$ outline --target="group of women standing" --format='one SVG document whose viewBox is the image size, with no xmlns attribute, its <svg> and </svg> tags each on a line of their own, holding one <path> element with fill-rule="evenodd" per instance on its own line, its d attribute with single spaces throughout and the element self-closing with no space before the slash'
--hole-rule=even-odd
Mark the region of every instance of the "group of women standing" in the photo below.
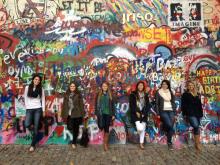
<svg viewBox="0 0 220 165">
<path fill-rule="evenodd" d="M 176 110 L 175 97 L 171 89 L 170 81 L 166 80 L 163 80 L 160 87 L 157 91 L 155 95 L 155 110 L 162 123 L 165 133 L 167 137 L 167 144 L 169 150 L 173 150 L 172 138 L 174 133 L 174 128 L 173 128 L 176 118 Z M 195 148 L 198 150 L 201 150 L 199 130 L 200 120 L 203 115 L 202 105 L 200 96 L 196 89 L 197 89 L 193 81 L 187 81 L 187 90 L 183 94 L 181 98 L 181 111 L 186 123 L 188 123 L 193 127 L 194 133 Z M 129 102 L 131 113 L 131 120 L 135 125 L 138 132 L 140 136 L 140 148 L 144 150 L 144 143 L 145 131 L 147 123 L 147 117 L 150 110 L 150 104 L 148 95 L 146 92 L 145 82 L 139 81 L 136 86 L 136 90 L 130 94 Z"/>
<path fill-rule="evenodd" d="M 45 98 L 44 91 L 41 84 L 42 80 L 41 75 L 35 74 L 30 85 L 25 88 L 25 92 L 26 120 L 26 127 L 33 131 L 33 135 L 32 142 L 29 151 L 34 152 L 37 142 L 37 137 L 40 118 L 45 115 Z M 163 125 L 163 130 L 166 132 L 168 149 L 173 150 L 172 139 L 174 132 L 173 126 L 176 118 L 176 110 L 175 97 L 171 89 L 170 82 L 167 80 L 163 80 L 160 87 L 156 92 L 155 99 L 156 106 L 155 110 Z M 135 90 L 130 94 L 129 99 L 130 117 L 139 135 L 140 149 L 144 149 L 144 141 L 146 128 L 151 107 L 148 94 L 146 90 L 146 86 L 143 81 L 139 81 L 136 86 Z M 75 83 L 71 81 L 64 96 L 63 107 L 60 116 L 72 126 L 73 139 L 71 143 L 72 148 L 75 149 L 78 135 L 79 133 L 79 127 L 82 123 L 85 115 L 83 98 Z M 95 100 L 95 112 L 99 129 L 104 131 L 103 147 L 106 152 L 109 148 L 109 129 L 115 118 L 115 100 L 107 82 L 103 82 Z M 195 84 L 190 81 L 187 84 L 187 90 L 183 93 L 181 101 L 181 108 L 184 119 L 188 123 L 193 127 L 194 131 L 195 147 L 199 150 L 201 149 L 199 137 L 199 130 L 200 120 L 203 115 L 200 96 L 196 90 Z"/>
</svg>

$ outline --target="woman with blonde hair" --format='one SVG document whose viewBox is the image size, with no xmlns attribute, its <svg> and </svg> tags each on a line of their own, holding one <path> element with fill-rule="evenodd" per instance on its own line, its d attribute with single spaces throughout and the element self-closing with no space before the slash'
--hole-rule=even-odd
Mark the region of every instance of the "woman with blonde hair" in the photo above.
<svg viewBox="0 0 220 165">
<path fill-rule="evenodd" d="M 193 128 L 194 133 L 195 147 L 197 150 L 201 150 L 200 141 L 200 136 L 199 129 L 200 121 L 203 116 L 203 113 L 201 99 L 199 94 L 198 94 L 196 86 L 194 82 L 192 81 L 188 81 L 187 84 L 187 89 L 183 94 L 181 100 L 181 106 L 182 114 L 186 122 L 190 122 L 189 123 Z"/>
<path fill-rule="evenodd" d="M 108 83 L 107 82 L 103 82 L 101 86 L 101 88 L 97 95 L 96 100 L 95 113 L 97 117 L 98 122 L 98 126 L 100 130 L 103 130 L 104 128 L 104 137 L 103 146 L 105 151 L 107 151 L 109 148 L 108 142 L 109 140 L 109 128 L 112 122 L 115 118 L 114 99 Z"/>
</svg>

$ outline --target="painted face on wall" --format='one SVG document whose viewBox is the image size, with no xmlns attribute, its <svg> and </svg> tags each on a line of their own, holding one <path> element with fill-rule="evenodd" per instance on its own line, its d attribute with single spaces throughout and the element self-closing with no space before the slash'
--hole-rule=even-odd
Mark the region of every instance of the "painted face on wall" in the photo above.
<svg viewBox="0 0 220 165">
<path fill-rule="evenodd" d="M 104 84 L 103 82 L 102 87 L 103 92 L 107 92 L 108 88 L 108 86 L 105 82 Z"/>
<path fill-rule="evenodd" d="M 177 6 L 175 9 L 175 16 L 177 17 L 181 17 L 182 15 L 182 10 L 181 6 Z"/>
<path fill-rule="evenodd" d="M 76 90 L 76 85 L 72 83 L 69 88 L 70 88 L 70 91 L 73 92 Z"/>
<path fill-rule="evenodd" d="M 144 90 L 144 84 L 143 83 L 139 83 L 138 86 L 138 91 L 141 92 Z"/>
<path fill-rule="evenodd" d="M 33 81 L 34 86 L 35 86 L 39 85 L 40 81 L 40 78 L 39 77 L 35 77 Z"/>
</svg>

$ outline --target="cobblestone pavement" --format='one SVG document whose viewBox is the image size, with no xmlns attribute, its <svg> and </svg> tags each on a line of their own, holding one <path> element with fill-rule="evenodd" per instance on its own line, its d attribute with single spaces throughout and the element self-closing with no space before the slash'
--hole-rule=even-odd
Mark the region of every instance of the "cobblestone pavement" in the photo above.
<svg viewBox="0 0 220 165">
<path fill-rule="evenodd" d="M 145 150 L 141 150 L 134 144 L 128 144 L 126 145 L 111 145 L 109 151 L 104 152 L 102 146 L 98 145 L 91 145 L 87 148 L 79 146 L 74 151 L 70 146 L 64 145 L 45 145 L 38 147 L 34 153 L 29 153 L 28 150 L 29 146 L 25 145 L 0 145 L 0 165 L 63 165 L 126 165 L 175 165 L 173 164 L 188 165 L 192 164 L 195 165 L 220 165 L 220 145 L 203 145 L 203 149 L 201 153 L 197 153 L 193 147 L 185 147 L 181 149 L 170 151 L 167 150 L 167 146 L 163 145 L 153 144 L 149 144 L 145 146 Z"/>
</svg>

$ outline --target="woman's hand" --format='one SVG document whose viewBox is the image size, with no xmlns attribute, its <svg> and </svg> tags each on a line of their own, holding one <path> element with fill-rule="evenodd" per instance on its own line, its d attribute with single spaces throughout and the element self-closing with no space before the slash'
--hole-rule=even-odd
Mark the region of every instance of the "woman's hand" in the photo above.
<svg viewBox="0 0 220 165">
<path fill-rule="evenodd" d="M 46 115 L 46 112 L 44 110 L 43 112 L 43 117 L 47 116 Z"/>
<path fill-rule="evenodd" d="M 115 120 L 115 116 L 112 116 L 112 120 Z"/>
</svg>

